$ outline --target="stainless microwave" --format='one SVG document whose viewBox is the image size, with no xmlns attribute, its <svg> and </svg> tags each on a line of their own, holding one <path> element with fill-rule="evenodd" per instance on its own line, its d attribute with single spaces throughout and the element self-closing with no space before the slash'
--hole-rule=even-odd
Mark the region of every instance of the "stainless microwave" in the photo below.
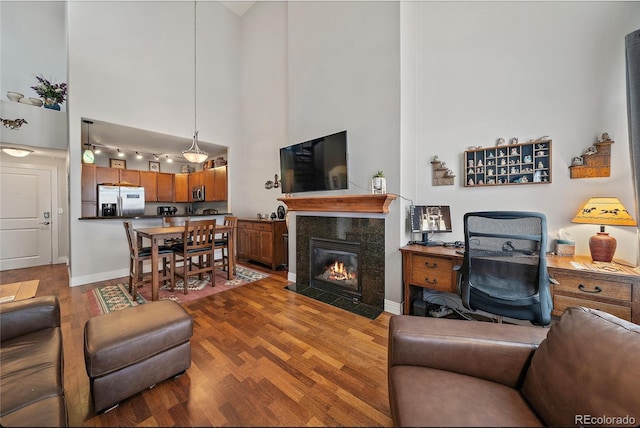
<svg viewBox="0 0 640 428">
<path fill-rule="evenodd" d="M 195 201 L 204 201 L 205 199 L 205 187 L 202 185 L 197 185 L 199 186 L 194 186 L 192 190 L 192 200 Z"/>
</svg>

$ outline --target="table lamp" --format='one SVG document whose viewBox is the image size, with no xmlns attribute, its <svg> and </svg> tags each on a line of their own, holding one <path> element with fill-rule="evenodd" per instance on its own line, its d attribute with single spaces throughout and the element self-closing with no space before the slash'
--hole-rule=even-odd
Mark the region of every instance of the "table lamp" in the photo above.
<svg viewBox="0 0 640 428">
<path fill-rule="evenodd" d="M 589 245 L 591 256 L 593 261 L 611 262 L 615 252 L 617 244 L 616 239 L 610 236 L 605 231 L 604 225 L 627 226 L 635 226 L 638 224 L 617 198 L 613 197 L 595 197 L 588 200 L 572 220 L 572 223 L 576 223 L 595 224 L 600 225 L 600 232 L 590 238 Z"/>
</svg>

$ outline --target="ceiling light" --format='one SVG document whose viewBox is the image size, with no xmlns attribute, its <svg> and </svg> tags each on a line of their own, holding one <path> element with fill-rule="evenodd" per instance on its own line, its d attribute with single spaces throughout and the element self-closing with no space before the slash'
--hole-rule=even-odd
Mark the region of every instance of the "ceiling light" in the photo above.
<svg viewBox="0 0 640 428">
<path fill-rule="evenodd" d="M 191 147 L 188 149 L 182 151 L 184 158 L 193 163 L 200 163 L 205 161 L 208 157 L 208 153 L 201 150 L 198 146 L 197 114 L 197 30 L 196 22 L 197 20 L 197 2 L 194 2 L 194 135 Z"/>
<path fill-rule="evenodd" d="M 137 159 L 141 159 L 144 157 L 140 154 L 138 154 L 140 153 L 136 151 L 136 157 Z"/>
<path fill-rule="evenodd" d="M 33 150 L 7 147 L 2 147 L 2 151 L 11 156 L 18 157 L 23 157 L 27 156 L 33 152 Z"/>
<path fill-rule="evenodd" d="M 174 161 L 170 158 L 169 158 L 168 154 L 166 157 L 166 161 L 169 163 L 171 163 Z"/>
<path fill-rule="evenodd" d="M 118 149 L 117 150 L 117 154 L 119 157 L 123 157 L 126 155 Z"/>
<path fill-rule="evenodd" d="M 93 164 L 95 160 L 94 152 L 93 151 L 89 142 L 90 138 L 89 132 L 89 127 L 93 122 L 89 120 L 83 120 L 83 123 L 87 124 L 87 129 L 86 136 L 87 134 L 86 145 L 86 149 L 83 151 L 82 156 L 82 161 L 85 163 L 89 164 Z"/>
<path fill-rule="evenodd" d="M 154 160 L 157 161 L 159 160 L 159 157 L 155 154 L 152 155 Z"/>
<path fill-rule="evenodd" d="M 98 147 L 97 147 L 94 145 L 93 147 L 95 155 L 96 154 L 97 154 L 101 153 L 101 149 Z"/>
</svg>

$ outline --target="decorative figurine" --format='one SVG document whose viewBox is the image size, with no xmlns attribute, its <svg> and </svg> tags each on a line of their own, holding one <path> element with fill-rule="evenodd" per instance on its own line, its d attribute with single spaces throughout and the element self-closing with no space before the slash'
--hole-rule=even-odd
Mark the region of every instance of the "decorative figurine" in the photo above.
<svg viewBox="0 0 640 428">
<path fill-rule="evenodd" d="M 468 166 L 470 167 L 474 167 L 474 162 L 471 158 L 469 161 L 468 159 Z"/>
<path fill-rule="evenodd" d="M 519 155 L 518 151 L 516 147 L 513 147 L 510 152 L 510 153 L 512 156 L 516 156 Z"/>
<path fill-rule="evenodd" d="M 504 138 L 501 137 L 497 139 L 497 146 L 501 146 L 506 145 L 506 142 Z"/>
<path fill-rule="evenodd" d="M 541 161 L 537 163 L 539 164 L 538 165 L 537 168 L 540 169 L 544 169 L 544 165 L 542 161 Z"/>
<path fill-rule="evenodd" d="M 584 160 L 581 156 L 577 156 L 572 159 L 572 165 L 575 166 L 580 166 L 584 164 Z"/>
<path fill-rule="evenodd" d="M 597 138 L 599 142 L 609 141 L 611 140 L 609 134 L 606 132 L 602 132 L 604 133 L 599 134 Z"/>
<path fill-rule="evenodd" d="M 477 162 L 477 166 L 481 166 L 479 167 L 483 166 L 482 158 L 481 160 L 480 158 Z"/>
<path fill-rule="evenodd" d="M 475 185 L 474 184 L 474 181 L 471 177 L 468 181 L 468 185 L 471 186 Z"/>
<path fill-rule="evenodd" d="M 510 141 L 510 144 L 518 144 L 518 140 L 519 141 L 517 137 L 512 137 Z"/>
<path fill-rule="evenodd" d="M 524 160 L 525 163 L 531 163 L 532 161 L 532 159 L 531 155 L 525 155 Z"/>
<path fill-rule="evenodd" d="M 585 155 L 592 155 L 596 153 L 597 153 L 597 148 L 595 146 L 591 146 L 586 149 L 586 151 L 582 154 Z"/>
</svg>

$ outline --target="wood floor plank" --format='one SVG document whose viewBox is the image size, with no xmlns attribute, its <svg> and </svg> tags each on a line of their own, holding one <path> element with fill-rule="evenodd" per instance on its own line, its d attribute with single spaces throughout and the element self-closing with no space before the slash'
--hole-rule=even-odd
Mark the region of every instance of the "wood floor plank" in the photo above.
<svg viewBox="0 0 640 428">
<path fill-rule="evenodd" d="M 194 334 L 191 340 L 193 365 L 180 377 L 167 380 L 120 403 L 118 407 L 104 414 L 95 414 L 92 407 L 89 384 L 84 364 L 84 326 L 90 315 L 86 290 L 127 281 L 122 278 L 69 288 L 67 265 L 55 265 L 0 272 L 0 284 L 39 278 L 38 296 L 53 294 L 60 299 L 65 366 L 65 388 L 71 426 L 391 426 L 387 390 L 387 339 L 390 314 L 384 313 L 373 321 L 287 290 L 286 272 L 274 272 L 258 265 L 249 266 L 270 274 L 268 278 L 182 305 L 194 320 Z"/>
</svg>

